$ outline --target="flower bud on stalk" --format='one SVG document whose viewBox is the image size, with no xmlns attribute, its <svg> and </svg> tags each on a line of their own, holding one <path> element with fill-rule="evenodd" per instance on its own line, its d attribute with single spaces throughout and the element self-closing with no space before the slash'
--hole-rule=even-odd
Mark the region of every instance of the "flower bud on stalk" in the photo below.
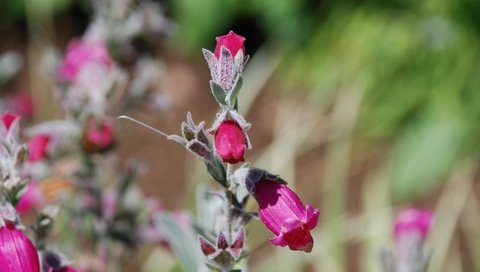
<svg viewBox="0 0 480 272">
<path fill-rule="evenodd" d="M 427 236 L 433 223 L 433 216 L 430 211 L 412 208 L 401 211 L 395 219 L 393 230 L 395 241 L 395 247 L 393 253 L 384 249 L 381 253 L 381 260 L 385 272 L 396 271 L 424 271 L 427 266 L 429 254 L 424 245 Z"/>
<path fill-rule="evenodd" d="M 242 84 L 242 74 L 245 65 L 248 60 L 248 55 L 245 55 L 244 43 L 245 38 L 236 34 L 232 30 L 226 35 L 217 37 L 217 44 L 213 54 L 210 50 L 203 49 L 203 53 L 210 70 L 212 79 L 210 82 L 211 90 L 214 97 L 219 104 L 230 109 L 237 109 L 237 96 Z"/>
<path fill-rule="evenodd" d="M 231 110 L 232 111 L 225 111 L 218 115 L 216 120 L 209 132 L 214 134 L 214 141 L 216 153 L 221 157 L 223 162 L 233 164 L 244 161 L 245 150 L 251 148 L 249 139 L 245 131 L 249 129 L 250 125 L 235 111 Z"/>
<path fill-rule="evenodd" d="M 255 168 L 241 168 L 236 171 L 234 175 L 237 181 L 247 189 L 255 198 L 259 205 L 259 215 L 260 219 L 270 231 L 277 236 L 270 239 L 273 244 L 282 247 L 288 246 L 291 250 L 311 252 L 314 242 L 312 237 L 310 231 L 316 227 L 319 215 L 319 210 L 310 205 L 304 205 L 296 193 L 289 188 L 282 179 L 263 170 Z"/>
</svg>

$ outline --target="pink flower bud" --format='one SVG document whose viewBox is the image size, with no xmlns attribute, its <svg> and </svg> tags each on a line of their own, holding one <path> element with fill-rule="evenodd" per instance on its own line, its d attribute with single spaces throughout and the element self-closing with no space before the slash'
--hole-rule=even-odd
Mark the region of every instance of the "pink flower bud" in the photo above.
<svg viewBox="0 0 480 272">
<path fill-rule="evenodd" d="M 259 205 L 259 216 L 261 220 L 276 236 L 270 239 L 273 244 L 282 247 L 287 246 L 292 250 L 311 252 L 314 242 L 310 232 L 317 224 L 319 216 L 319 210 L 310 205 L 305 206 L 296 194 L 285 184 L 270 180 L 263 180 L 255 184 L 254 193 Z"/>
<path fill-rule="evenodd" d="M 394 228 L 394 233 L 397 240 L 407 235 L 419 235 L 421 239 L 425 239 L 428 234 L 430 229 L 433 222 L 433 215 L 431 211 L 411 208 L 402 211 L 395 219 Z"/>
<path fill-rule="evenodd" d="M 245 54 L 245 50 L 244 46 L 245 38 L 236 34 L 232 30 L 226 35 L 220 36 L 216 38 L 217 42 L 216 47 L 213 53 L 208 50 L 204 49 L 203 53 L 210 69 L 213 83 L 218 85 L 228 94 L 238 83 L 248 58 Z"/>
<path fill-rule="evenodd" d="M 15 208 L 16 208 L 17 212 L 21 214 L 21 215 L 26 213 L 32 211 L 33 207 L 39 210 L 38 206 L 44 202 L 42 191 L 37 183 L 32 181 L 27 186 L 24 193 L 23 194 L 20 199 Z"/>
<path fill-rule="evenodd" d="M 2 271 L 17 272 L 39 272 L 40 270 L 38 254 L 34 246 L 21 230 L 15 229 L 13 225 L 8 224 L 0 228 L 0 267 Z"/>
<path fill-rule="evenodd" d="M 236 56 L 237 52 L 241 51 L 244 55 L 245 50 L 244 46 L 245 38 L 237 34 L 232 31 L 231 31 L 227 34 L 222 36 L 216 37 L 216 42 L 217 42 L 214 53 L 217 59 L 220 59 L 221 49 L 222 46 L 226 48 L 231 53 L 232 57 Z"/>
<path fill-rule="evenodd" d="M 223 162 L 232 164 L 244 161 L 244 153 L 248 146 L 247 138 L 245 133 L 238 123 L 232 120 L 224 120 L 218 127 L 215 133 L 215 139 L 214 141 L 217 154 L 222 158 Z"/>
<path fill-rule="evenodd" d="M 31 138 L 28 142 L 29 160 L 32 162 L 36 162 L 45 159 L 47 155 L 47 151 L 50 140 L 51 140 L 49 135 L 43 134 L 38 134 Z"/>
<path fill-rule="evenodd" d="M 7 131 L 8 131 L 13 122 L 19 118 L 19 116 L 11 113 L 7 111 L 1 117 L 3 123 Z"/>
<path fill-rule="evenodd" d="M 73 39 L 69 44 L 64 58 L 60 66 L 59 71 L 59 75 L 62 80 L 71 81 L 76 80 L 78 74 L 85 64 L 92 62 L 98 63 L 108 68 L 113 67 L 113 62 L 109 54 L 105 43 L 99 42 L 87 42 L 77 39 Z"/>
<path fill-rule="evenodd" d="M 114 120 L 109 117 L 105 117 L 99 120 L 92 118 L 87 122 L 87 127 L 85 132 L 84 141 L 84 147 L 86 151 L 92 153 L 96 152 L 105 151 L 113 145 L 114 141 Z"/>
</svg>

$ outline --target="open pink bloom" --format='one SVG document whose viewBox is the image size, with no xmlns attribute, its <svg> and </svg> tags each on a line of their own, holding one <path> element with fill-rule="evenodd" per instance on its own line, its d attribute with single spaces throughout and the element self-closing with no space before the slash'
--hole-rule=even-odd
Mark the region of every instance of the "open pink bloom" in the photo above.
<svg viewBox="0 0 480 272">
<path fill-rule="evenodd" d="M 85 135 L 85 143 L 87 150 L 92 151 L 101 151 L 107 149 L 113 145 L 114 139 L 114 122 L 112 118 L 106 117 L 100 120 L 92 118 L 88 121 L 86 130 Z"/>
<path fill-rule="evenodd" d="M 259 205 L 259 216 L 261 220 L 276 236 L 270 239 L 273 244 L 282 247 L 287 246 L 292 250 L 311 252 L 314 242 L 310 232 L 317 224 L 319 216 L 319 210 L 310 205 L 305 206 L 297 195 L 285 184 L 269 180 L 264 180 L 259 182 L 255 186 L 254 193 Z"/>
<path fill-rule="evenodd" d="M 36 182 L 31 181 L 27 186 L 24 192 L 19 201 L 15 207 L 18 213 L 23 214 L 32 211 L 33 207 L 39 210 L 38 206 L 42 204 L 44 200 L 43 201 L 43 196 L 41 190 L 39 186 Z"/>
<path fill-rule="evenodd" d="M 1 117 L 3 123 L 7 131 L 8 131 L 13 122 L 18 118 L 19 118 L 19 116 L 11 113 L 7 111 Z"/>
<path fill-rule="evenodd" d="M 113 67 L 113 62 L 109 54 L 105 43 L 99 42 L 88 42 L 76 39 L 73 39 L 69 44 L 64 58 L 60 66 L 59 71 L 59 75 L 62 80 L 72 81 L 76 80 L 78 74 L 84 65 L 91 62 L 95 62 L 103 65 L 108 68 Z"/>
<path fill-rule="evenodd" d="M 406 235 L 415 234 L 420 235 L 421 239 L 425 239 L 429 232 L 433 222 L 433 215 L 431 211 L 412 208 L 404 210 L 396 217 L 394 225 L 394 233 L 397 240 Z"/>
<path fill-rule="evenodd" d="M 235 57 L 240 50 L 244 55 L 245 50 L 244 46 L 245 38 L 237 34 L 232 31 L 231 31 L 227 34 L 222 36 L 216 37 L 216 45 L 214 53 L 217 59 L 220 59 L 221 49 L 222 46 L 226 48 L 231 53 L 232 57 Z"/>
<path fill-rule="evenodd" d="M 47 155 L 47 149 L 51 139 L 49 135 L 43 134 L 38 134 L 33 137 L 28 141 L 29 159 L 32 162 L 36 162 L 45 159 Z"/>
<path fill-rule="evenodd" d="M 215 133 L 215 137 L 214 141 L 217 154 L 222 158 L 223 162 L 228 163 L 236 163 L 244 161 L 244 153 L 248 146 L 247 138 L 245 133 L 238 123 L 232 120 L 224 120 L 219 126 Z"/>
<path fill-rule="evenodd" d="M 34 246 L 21 230 L 16 229 L 13 225 L 8 224 L 0 228 L 0 265 L 1 271 L 18 272 L 40 272 L 39 260 L 36 248 Z"/>
</svg>

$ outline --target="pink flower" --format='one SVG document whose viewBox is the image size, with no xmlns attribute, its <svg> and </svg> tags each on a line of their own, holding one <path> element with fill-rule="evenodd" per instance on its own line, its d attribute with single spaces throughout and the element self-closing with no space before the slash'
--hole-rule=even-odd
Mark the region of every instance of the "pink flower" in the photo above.
<svg viewBox="0 0 480 272">
<path fill-rule="evenodd" d="M 213 54 L 208 50 L 204 49 L 203 53 L 211 72 L 212 79 L 211 84 L 214 83 L 222 88 L 225 93 L 229 93 L 237 84 L 240 79 L 244 66 L 248 59 L 248 55 L 245 55 L 245 50 L 244 46 L 245 38 L 236 34 L 232 30 L 227 34 L 216 38 L 217 43 Z"/>
<path fill-rule="evenodd" d="M 84 146 L 87 152 L 96 152 L 103 151 L 109 148 L 113 145 L 114 139 L 114 120 L 109 117 L 105 117 L 100 119 L 91 118 L 87 123 L 87 127 L 85 133 Z"/>
<path fill-rule="evenodd" d="M 13 122 L 19 118 L 19 116 L 11 113 L 7 111 L 1 117 L 3 123 L 7 131 L 8 131 Z"/>
<path fill-rule="evenodd" d="M 78 74 L 85 64 L 92 62 L 99 63 L 108 68 L 113 67 L 113 62 L 109 54 L 105 43 L 99 42 L 88 42 L 76 39 L 73 39 L 69 44 L 64 58 L 60 66 L 59 71 L 59 75 L 62 80 L 71 81 L 76 80 Z"/>
<path fill-rule="evenodd" d="M 221 51 L 221 47 L 225 47 L 231 54 L 234 59 L 237 54 L 240 50 L 244 55 L 245 51 L 244 45 L 245 39 L 245 38 L 237 34 L 232 31 L 231 31 L 227 34 L 222 36 L 216 37 L 216 45 L 214 53 L 217 59 L 220 59 Z"/>
<path fill-rule="evenodd" d="M 17 272 L 40 272 L 39 260 L 36 248 L 34 246 L 21 230 L 15 229 L 14 225 L 8 224 L 0 228 L 0 266 L 2 271 Z"/>
<path fill-rule="evenodd" d="M 215 137 L 214 142 L 216 151 L 225 163 L 232 163 L 232 164 L 244 161 L 244 153 L 248 146 L 247 138 L 245 133 L 238 123 L 232 120 L 224 120 L 218 127 L 215 133 Z"/>
<path fill-rule="evenodd" d="M 433 215 L 431 211 L 412 208 L 404 210 L 396 217 L 394 225 L 394 233 L 397 240 L 406 235 L 417 234 L 423 239 L 425 239 L 429 232 L 433 222 Z"/>
<path fill-rule="evenodd" d="M 26 92 L 21 92 L 23 93 L 18 93 L 6 99 L 6 106 L 10 111 L 19 115 L 25 118 L 30 119 L 33 117 L 34 110 L 33 109 L 33 103 L 31 94 Z"/>
<path fill-rule="evenodd" d="M 271 180 L 263 180 L 256 183 L 254 190 L 254 195 L 259 205 L 259 216 L 261 220 L 276 236 L 270 239 L 273 244 L 282 247 L 287 246 L 292 250 L 311 252 L 314 242 L 310 232 L 317 224 L 319 216 L 319 210 L 310 205 L 305 206 L 299 198 L 287 185 Z"/>
<path fill-rule="evenodd" d="M 32 211 L 33 208 L 38 208 L 38 207 L 42 202 L 43 204 L 43 197 L 42 192 L 38 184 L 38 183 L 31 181 L 27 186 L 25 190 L 15 208 L 16 208 L 17 212 L 21 214 L 21 215 L 26 213 Z"/>
<path fill-rule="evenodd" d="M 48 146 L 51 140 L 49 135 L 43 134 L 38 134 L 33 137 L 28 141 L 29 159 L 32 162 L 36 162 L 42 160 L 47 156 L 47 152 Z"/>
</svg>

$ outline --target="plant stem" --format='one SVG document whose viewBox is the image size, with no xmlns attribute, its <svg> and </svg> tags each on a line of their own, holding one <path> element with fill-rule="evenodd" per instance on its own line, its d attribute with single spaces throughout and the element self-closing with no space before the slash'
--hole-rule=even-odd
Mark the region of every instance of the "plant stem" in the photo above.
<svg viewBox="0 0 480 272">
<path fill-rule="evenodd" d="M 232 186 L 232 182 L 231 177 L 233 172 L 233 168 L 232 164 L 228 163 L 226 165 L 226 172 L 227 186 L 230 188 L 225 189 L 225 209 L 227 225 L 227 238 L 230 243 L 233 241 L 232 238 L 232 223 L 233 225 L 232 218 L 232 199 L 233 193 L 231 190 Z"/>
</svg>

